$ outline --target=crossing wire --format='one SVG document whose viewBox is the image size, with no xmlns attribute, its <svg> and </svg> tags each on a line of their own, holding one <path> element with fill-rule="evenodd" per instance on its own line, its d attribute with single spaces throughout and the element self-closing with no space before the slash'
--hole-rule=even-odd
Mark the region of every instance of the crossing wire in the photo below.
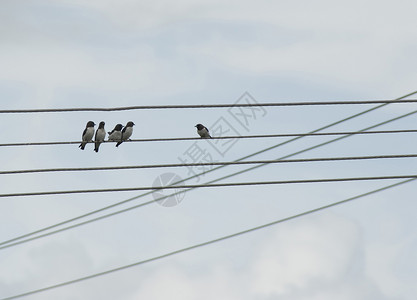
<svg viewBox="0 0 417 300">
<path fill-rule="evenodd" d="M 417 154 L 399 154 L 397 155 L 384 155 L 362 156 L 340 157 L 330 157 L 314 158 L 294 159 L 272 160 L 240 161 L 223 162 L 193 163 L 158 164 L 144 165 L 122 166 L 94 167 L 64 168 L 31 169 L 19 170 L 0 171 L 0 175 L 26 174 L 35 173 L 60 172 L 73 172 L 96 171 L 128 170 L 137 169 L 167 168 L 188 167 L 202 167 L 239 165 L 258 164 L 270 164 L 293 163 L 323 162 L 346 161 L 365 160 L 388 159 L 393 159 L 416 158 Z"/>
<path fill-rule="evenodd" d="M 416 134 L 417 130 L 412 129 L 408 130 L 386 130 L 376 131 L 362 132 L 358 131 L 338 132 L 310 133 L 296 133 L 274 134 L 255 135 L 235 136 L 225 136 L 213 137 L 208 140 L 237 139 L 244 139 L 267 138 L 301 137 L 316 136 L 322 136 L 345 135 L 349 134 L 352 135 L 359 135 L 382 134 L 414 133 Z M 32 142 L 10 143 L 6 143 L 0 144 L 0 147 L 34 146 L 61 145 L 67 145 L 78 144 L 82 141 L 57 141 L 55 142 Z M 133 142 L 169 142 L 178 141 L 199 140 L 202 138 L 198 137 L 181 137 L 177 138 L 159 138 L 137 139 L 132 139 L 124 142 L 126 143 Z M 116 143 L 111 141 L 104 141 L 101 143 Z M 90 143 L 95 143 L 91 141 Z"/>
<path fill-rule="evenodd" d="M 193 104 L 189 105 L 153 105 L 131 106 L 107 108 L 64 108 L 42 109 L 16 109 L 0 110 L 0 113 L 6 114 L 7 113 L 44 113 L 67 112 L 89 112 L 93 111 L 98 112 L 126 111 L 131 110 L 145 110 L 168 109 L 195 109 L 218 108 L 250 107 L 277 107 L 300 106 L 318 106 L 341 105 L 362 105 L 381 104 L 404 103 L 417 103 L 416 99 L 400 99 L 396 100 L 364 100 L 318 101 L 290 102 L 260 103 L 244 103 L 222 104 L 217 104 L 197 105 Z"/>
<path fill-rule="evenodd" d="M 83 214 L 42 228 L 10 239 L 2 242 L 0 242 L 0 245 L 10 244 L 8 243 L 20 244 L 55 234 L 107 218 L 147 205 L 156 201 L 165 199 L 180 193 L 175 193 L 170 195 L 164 196 L 158 199 L 146 202 L 127 208 L 104 215 L 52 231 L 33 237 L 31 236 L 59 227 L 73 222 L 116 207 L 146 196 L 154 193 L 151 191 L 115 203 Z M 329 128 L 353 119 L 388 105 L 388 103 L 385 103 L 355 114 L 312 131 L 310 133 L 319 132 Z M 253 153 L 236 160 L 237 161 L 241 161 L 265 152 L 272 150 L 303 138 L 303 136 L 299 136 Z M 330 140 L 285 156 L 277 159 L 285 159 L 300 154 L 304 153 L 351 136 L 353 135 L 344 135 L 344 136 Z M 414 111 L 400 116 L 377 124 L 363 129 L 362 131 L 367 131 L 400 119 L 407 117 L 416 113 L 417 111 Z M 218 166 L 218 167 L 196 174 L 172 184 L 175 185 L 198 177 L 225 167 L 226 166 Z M 265 165 L 266 164 L 260 164 L 260 165 L 227 175 L 207 183 L 208 184 L 232 177 Z M 411 96 L 417 93 L 417 91 L 413 92 L 393 100 L 398 101 Z M 15 242 L 20 240 L 20 242 Z"/>
<path fill-rule="evenodd" d="M 315 213 L 353 201 L 376 193 L 414 181 L 417 178 L 412 178 L 364 193 L 359 195 L 335 202 L 309 210 L 284 218 L 280 219 L 254 227 L 248 229 L 207 241 L 173 251 L 147 259 L 138 261 L 133 263 L 121 266 L 111 269 L 75 279 L 30 291 L 0 299 L 1 300 L 11 300 L 27 296 L 70 285 L 106 275 L 159 260 L 202 247 L 208 246 L 216 243 L 237 237 L 279 224 Z"/>
</svg>

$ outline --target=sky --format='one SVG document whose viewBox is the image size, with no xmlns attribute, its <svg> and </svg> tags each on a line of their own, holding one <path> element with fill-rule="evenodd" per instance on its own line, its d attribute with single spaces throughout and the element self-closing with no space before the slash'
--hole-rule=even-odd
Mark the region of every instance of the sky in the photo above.
<svg viewBox="0 0 417 300">
<path fill-rule="evenodd" d="M 395 99 L 417 90 L 416 1 L 359 0 L 275 1 L 211 1 L 63 0 L 1 0 L 0 5 L 0 110 L 42 108 L 101 107 L 186 104 L 214 104 Z M 27 299 L 197 299 L 331 299 L 402 300 L 414 299 L 417 292 L 417 249 L 415 185 L 414 181 L 348 203 L 251 233 L 103 276 L 28 296 Z M 0 299 L 127 265 L 271 222 L 394 184 L 400 180 L 194 189 L 167 203 L 154 203 L 43 238 L 0 250 Z M 87 121 L 105 121 L 108 132 L 118 123 L 135 122 L 132 139 L 151 138 L 196 137 L 195 123 L 207 125 L 213 136 L 219 136 L 223 127 L 232 135 L 248 135 L 309 132 L 373 107 L 369 105 L 336 105 L 332 106 L 268 107 L 242 111 L 249 116 L 244 119 L 237 109 L 183 109 L 13 114 L 1 114 L 2 143 L 79 141 Z M 2 171 L 27 169 L 123 166 L 208 161 L 232 161 L 284 142 L 290 138 L 232 140 L 229 144 L 215 140 L 139 143 L 125 143 L 118 147 L 106 142 L 97 154 L 90 143 L 82 152 L 76 144 L 45 146 L 0 147 Z M 143 194 L 139 192 L 102 193 L 0 198 L 0 242 L 22 235 Z M 176 178 L 186 178 L 203 170 L 183 168 L 0 175 L 0 194 L 46 191 L 138 187 L 147 187 Z M 402 175 L 415 174 L 415 158 L 362 161 L 269 164 L 223 180 L 218 183 Z M 417 141 L 411 133 L 352 136 L 292 157 L 299 158 L 405 154 L 415 154 Z M 388 105 L 327 129 L 328 132 L 360 130 L 417 110 L 417 104 Z M 249 159 L 278 159 L 328 141 L 336 137 L 306 137 L 272 149 Z M 244 170 L 250 166 L 228 166 L 188 180 L 185 184 L 202 184 Z M 416 129 L 417 113 L 374 128 L 378 130 Z M 154 194 L 139 197 L 99 215 L 151 201 Z"/>
</svg>

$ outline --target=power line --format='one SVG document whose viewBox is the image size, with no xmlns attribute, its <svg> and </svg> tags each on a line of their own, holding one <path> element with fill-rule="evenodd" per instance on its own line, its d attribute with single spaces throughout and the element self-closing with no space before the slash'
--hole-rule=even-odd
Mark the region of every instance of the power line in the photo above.
<svg viewBox="0 0 417 300">
<path fill-rule="evenodd" d="M 35 235 L 81 219 L 110 209 L 148 195 L 152 194 L 152 191 L 151 191 L 115 203 L 83 214 L 39 229 L 7 240 L 0 243 L 2 245 Z M 149 201 L 131 207 L 114 212 L 69 226 L 32 238 L 26 239 L 25 241 L 33 240 L 42 237 L 44 237 L 71 229 L 110 217 L 153 203 L 153 201 Z M 389 104 L 382 104 L 350 116 L 317 129 L 310 132 L 311 133 L 319 132 L 353 119 L 388 105 Z M 238 159 L 235 161 L 240 161 L 274 149 L 303 138 L 303 136 L 299 136 L 264 149 Z M 335 139 L 317 145 L 277 159 L 283 159 L 306 152 L 350 136 L 349 134 L 340 138 Z M 173 183 L 176 184 L 181 183 L 225 167 L 226 166 L 221 166 L 193 175 L 183 180 Z M 413 113 L 414 112 L 389 120 L 386 122 L 378 123 L 377 125 L 363 129 L 364 132 L 371 129 L 374 127 L 380 126 L 392 121 L 405 117 Z M 228 176 L 220 178 L 219 180 L 241 174 L 243 172 L 252 170 L 254 168 L 250 168 L 243 171 L 236 172 Z M 397 100 L 401 100 L 417 93 L 417 90 L 396 99 Z M 161 197 L 161 200 L 173 195 Z M 264 166 L 263 164 L 259 166 Z"/>
<path fill-rule="evenodd" d="M 94 171 L 119 170 L 144 169 L 157 168 L 171 168 L 182 167 L 215 166 L 243 165 L 254 164 L 269 164 L 292 163 L 321 162 L 343 161 L 360 160 L 390 159 L 416 158 L 417 154 L 399 154 L 397 155 L 384 155 L 362 156 L 338 157 L 309 158 L 299 159 L 268 160 L 244 161 L 219 162 L 199 163 L 188 163 L 160 164 L 125 166 L 94 167 L 66 168 L 58 168 L 36 169 L 18 170 L 0 171 L 0 175 L 22 174 L 35 173 L 58 172 L 71 172 Z"/>
<path fill-rule="evenodd" d="M 140 195 L 129 198 L 83 214 L 36 230 L 10 239 L 0 243 L 1 246 L 13 242 L 19 244 L 40 238 L 46 237 L 58 233 L 101 220 L 150 204 L 158 200 L 162 200 L 180 193 L 174 193 L 170 195 L 164 196 L 158 199 L 142 203 L 120 210 L 113 212 L 81 222 L 30 238 L 29 237 L 76 221 L 130 202 L 137 199 L 144 197 L 153 193 L 153 190 Z M 311 133 L 319 132 L 353 119 L 388 105 L 389 104 L 382 104 L 350 116 L 317 129 L 310 132 Z M 307 152 L 351 136 L 353 135 L 347 135 L 333 139 L 279 158 L 276 159 L 286 159 L 293 156 Z M 305 136 L 299 136 L 266 148 L 245 156 L 234 161 L 240 161 L 274 149 L 298 140 Z M 366 131 L 406 117 L 416 113 L 417 111 L 414 111 L 363 129 L 362 131 Z M 241 174 L 259 167 L 265 166 L 265 164 L 260 164 L 260 165 L 253 167 L 213 180 L 207 183 L 212 183 Z M 218 167 L 193 175 L 187 178 L 172 184 L 175 185 L 211 172 L 221 169 L 226 166 L 218 166 Z M 417 91 L 413 92 L 398 98 L 395 100 L 400 100 L 416 94 Z M 19 240 L 23 240 L 20 242 L 15 242 Z M 186 191 L 192 190 L 191 188 Z"/>
<path fill-rule="evenodd" d="M 358 135 L 381 134 L 386 134 L 409 133 L 416 133 L 417 130 L 407 130 L 391 130 L 371 131 L 367 132 L 355 131 L 335 132 L 313 133 L 294 133 L 274 134 L 254 135 L 234 136 L 230 136 L 212 137 L 212 140 L 229 139 L 243 139 L 266 138 L 273 138 L 296 137 L 321 136 L 346 135 Z M 56 142 L 32 142 L 10 143 L 6 143 L 0 144 L 0 147 L 29 146 L 34 146 L 57 145 L 65 145 L 78 144 L 82 141 L 58 141 Z M 202 139 L 199 137 L 181 137 L 177 138 L 160 138 L 138 139 L 132 139 L 128 141 L 125 141 L 125 143 L 132 142 L 168 142 L 179 141 L 198 140 Z M 114 143 L 116 142 L 110 141 L 105 141 L 102 143 Z M 93 141 L 88 143 L 94 143 Z"/>
<path fill-rule="evenodd" d="M 417 99 L 410 99 L 406 100 L 401 99 L 397 100 L 370 100 L 326 101 L 317 101 L 295 102 L 264 103 L 245 103 L 223 104 L 193 105 L 153 105 L 133 106 L 106 108 L 65 108 L 43 109 L 18 109 L 0 110 L 0 113 L 29 113 L 74 112 L 89 112 L 93 111 L 100 112 L 125 111 L 129 110 L 172 109 L 195 109 L 218 108 L 248 107 L 277 107 L 300 106 L 316 106 L 339 105 L 358 105 L 404 103 L 416 103 Z"/>
<path fill-rule="evenodd" d="M 204 242 L 170 252 L 144 260 L 139 261 L 90 275 L 72 280 L 64 282 L 38 289 L 12 296 L 0 299 L 1 300 L 11 300 L 43 292 L 57 288 L 73 284 L 123 270 L 159 260 L 165 258 L 191 250 L 203 247 L 226 240 L 263 229 L 298 218 L 322 211 L 323 210 L 328 209 L 340 205 L 383 191 L 415 180 L 417 178 L 414 178 L 399 182 L 352 197 L 336 202 L 331 203 L 314 209 L 305 211 L 291 216 L 241 231 Z"/>
<path fill-rule="evenodd" d="M 29 237 L 66 224 L 111 208 L 124 204 L 133 200 L 153 193 L 153 191 L 148 192 L 113 204 L 84 214 L 40 229 L 5 241 L 0 243 L 0 245 L 9 244 L 0 248 L 0 249 L 24 243 L 72 229 L 101 220 L 136 209 L 181 193 L 192 190 L 194 188 L 190 188 L 183 191 L 178 192 L 146 202 L 113 212 L 81 222 L 30 238 Z M 277 159 L 283 159 L 309 151 L 348 137 L 350 136 L 347 135 L 307 148 L 286 156 Z M 208 182 L 207 184 L 215 182 L 232 177 L 265 165 L 266 164 L 260 164 L 260 165 L 243 170 Z M 364 129 L 362 130 L 368 130 L 411 115 L 417 112 L 415 111 L 377 124 Z M 260 151 L 261 153 L 269 149 L 277 147 L 291 141 L 291 140 Z M 172 184 L 178 184 L 187 180 L 183 180 Z M 224 166 L 220 166 L 214 169 L 222 168 Z M 292 139 L 295 140 L 301 138 L 300 137 Z M 196 177 L 196 175 L 189 177 L 191 178 Z M 249 157 L 254 155 L 254 154 L 247 156 Z M 9 243 L 14 242 L 13 245 Z M 210 171 L 206 171 L 207 174 Z"/>
<path fill-rule="evenodd" d="M 113 204 L 84 214 L 37 230 L 13 238 L 0 243 L 0 245 L 4 245 L 0 249 L 6 248 L 32 241 L 37 239 L 46 237 L 72 229 L 127 212 L 153 203 L 183 193 L 193 190 L 193 188 L 189 188 L 178 192 L 164 196 L 126 208 L 103 215 L 58 229 L 32 237 L 31 236 L 44 232 L 75 221 L 126 203 L 153 193 L 155 191 L 150 191 L 145 193 Z M 290 157 L 310 151 L 348 137 L 351 135 L 346 135 L 302 150 L 276 159 L 286 159 Z M 267 164 L 261 164 L 256 166 L 243 170 L 206 182 L 207 185 L 225 179 L 247 172 L 266 165 Z M 411 112 L 383 122 L 374 125 L 363 129 L 363 130 L 367 130 L 384 125 L 416 113 L 417 111 Z M 275 148 L 295 140 L 302 138 L 301 136 L 265 149 L 257 152 L 260 153 Z M 200 175 L 224 167 L 223 165 L 199 174 Z M 173 186 L 186 181 L 187 179 L 172 183 Z M 256 154 L 253 154 L 240 159 L 241 160 L 252 156 Z M 189 179 L 197 176 L 195 175 L 188 178 Z"/>
<path fill-rule="evenodd" d="M 151 187 L 142 187 L 120 188 L 98 189 L 70 190 L 54 191 L 36 192 L 18 193 L 0 194 L 0 198 L 11 197 L 36 196 L 47 195 L 77 194 L 90 193 L 120 192 L 135 191 L 153 190 L 153 191 L 169 189 L 188 188 L 203 188 L 226 187 L 248 186 L 267 185 L 297 184 L 310 183 L 325 183 L 336 182 L 359 181 L 384 180 L 400 179 L 413 178 L 417 177 L 416 173 L 411 175 L 378 176 L 366 177 L 358 177 L 336 178 L 311 179 L 295 180 L 269 181 L 245 182 L 239 182 L 215 184 L 203 184 L 189 185 L 173 186 Z"/>
</svg>

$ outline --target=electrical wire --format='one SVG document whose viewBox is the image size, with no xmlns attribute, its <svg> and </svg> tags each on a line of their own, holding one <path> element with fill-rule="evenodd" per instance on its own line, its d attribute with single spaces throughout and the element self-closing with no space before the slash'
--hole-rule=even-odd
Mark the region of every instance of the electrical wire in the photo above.
<svg viewBox="0 0 417 300">
<path fill-rule="evenodd" d="M 0 245 L 2 245 L 35 235 L 81 219 L 127 203 L 137 199 L 151 194 L 153 192 L 149 192 L 129 198 L 101 208 L 83 214 L 37 230 L 27 233 L 5 241 L 1 242 Z M 122 213 L 153 203 L 153 201 L 149 201 L 134 206 L 92 219 L 56 230 L 49 233 L 25 240 L 26 241 L 37 239 L 39 237 L 44 237 L 87 224 Z M 322 131 L 329 128 L 353 119 L 388 105 L 386 104 L 382 104 L 350 116 L 317 129 L 310 132 L 311 133 Z M 257 155 L 279 147 L 303 138 L 302 136 L 291 139 L 248 155 L 234 161 L 240 161 Z M 173 183 L 173 185 L 184 182 L 208 173 L 215 171 L 224 167 L 223 165 L 215 168 L 196 174 L 177 182 Z M 340 139 L 334 139 L 334 140 L 311 147 L 295 153 L 292 155 L 296 155 L 325 145 Z M 411 96 L 417 93 L 417 91 L 405 95 L 394 100 L 401 100 Z M 229 177 L 243 173 L 241 172 L 231 174 Z M 385 124 L 385 122 L 375 125 L 375 127 Z M 172 195 L 161 197 L 162 200 Z M 290 156 L 281 157 L 281 159 L 292 157 Z M 363 131 L 371 129 L 366 127 Z M 388 121 L 393 121 L 398 118 L 395 118 Z M 401 116 L 405 118 L 408 114 Z"/>
<path fill-rule="evenodd" d="M 359 105 L 405 103 L 416 103 L 417 99 L 410 99 L 406 100 L 400 99 L 398 100 L 364 100 L 318 101 L 290 102 L 268 103 L 240 103 L 226 104 L 190 105 L 153 105 L 133 106 L 106 108 L 65 108 L 43 109 L 18 109 L 0 110 L 0 113 L 40 113 L 63 112 L 89 112 L 93 111 L 100 112 L 111 112 L 116 111 L 162 109 L 195 109 L 218 108 L 250 107 L 277 107 L 300 106 L 317 106 L 340 105 Z"/>
<path fill-rule="evenodd" d="M 97 189 L 70 190 L 35 192 L 18 193 L 0 194 L 0 198 L 13 197 L 36 196 L 53 195 L 74 194 L 95 193 L 118 192 L 139 191 L 150 190 L 155 191 L 160 190 L 184 188 L 203 188 L 226 187 L 251 186 L 266 185 L 296 184 L 309 183 L 324 183 L 335 182 L 358 181 L 383 180 L 401 179 L 417 177 L 417 174 L 412 174 L 410 175 L 401 175 L 383 176 L 361 177 L 335 178 L 312 179 L 294 180 L 270 181 L 244 182 L 236 182 L 216 184 L 205 184 L 187 185 L 175 186 L 147 187 L 137 187 L 119 188 Z"/>
<path fill-rule="evenodd" d="M 376 131 L 362 132 L 358 131 L 342 132 L 335 132 L 313 133 L 296 133 L 274 134 L 255 135 L 235 136 L 229 136 L 213 137 L 207 140 L 234 139 L 243 139 L 266 138 L 273 138 L 296 137 L 321 136 L 346 135 L 348 134 L 353 135 L 386 134 L 411 133 L 416 133 L 417 130 L 410 129 L 412 130 L 386 130 Z M 65 145 L 80 144 L 82 141 L 58 141 L 56 142 L 32 142 L 10 143 L 6 143 L 0 144 L 0 147 L 31 146 L 59 145 Z M 167 142 L 178 141 L 199 140 L 203 139 L 199 137 L 180 137 L 178 138 L 160 138 L 138 139 L 132 139 L 124 142 L 126 143 L 133 142 Z M 114 143 L 116 142 L 110 141 L 104 141 L 101 143 Z M 87 143 L 94 143 L 94 141 L 90 141 L 92 142 Z"/>
<path fill-rule="evenodd" d="M 168 188 L 178 190 L 175 193 L 167 195 L 162 196 L 150 201 L 144 202 L 137 205 L 120 210 L 97 217 L 65 227 L 52 231 L 32 237 L 31 236 L 60 226 L 56 224 L 48 228 L 44 228 L 36 232 L 32 232 L 0 243 L 0 250 L 12 247 L 19 245 L 42 238 L 46 237 L 62 232 L 95 222 L 101 220 L 124 213 L 131 211 L 131 210 L 146 206 L 152 203 L 161 201 L 170 197 L 176 196 L 185 193 L 197 187 L 174 186 L 176 187 L 171 186 Z M 384 178 L 387 179 L 399 179 L 399 176 L 394 178 Z M 333 181 L 337 181 L 337 179 L 330 179 Z M 305 183 L 313 183 L 311 182 L 302 182 Z M 68 222 L 61 224 L 63 225 L 68 223 Z M 293 183 L 298 183 L 296 182 L 290 182 Z"/>
<path fill-rule="evenodd" d="M 416 178 L 409 179 L 380 188 L 352 197 L 339 201 L 335 202 L 309 210 L 284 218 L 278 219 L 274 221 L 254 227 L 248 229 L 207 241 L 173 251 L 147 259 L 138 261 L 133 263 L 121 266 L 101 272 L 92 274 L 87 276 L 56 284 L 30 291 L 0 299 L 1 300 L 10 300 L 19 298 L 66 286 L 87 280 L 103 276 L 112 273 L 120 271 L 162 259 L 185 252 L 213 244 L 263 229 L 282 223 L 328 209 L 337 206 L 383 191 L 414 181 Z"/>
<path fill-rule="evenodd" d="M 76 221 L 93 215 L 116 207 L 151 194 L 154 192 L 150 191 L 115 203 L 83 214 L 27 233 L 2 242 L 0 242 L 0 245 L 3 245 L 14 242 L 15 244 L 19 244 L 45 237 L 101 220 L 150 204 L 158 200 L 162 200 L 177 194 L 177 193 L 161 197 L 155 200 L 142 203 L 120 210 L 97 217 L 81 222 L 30 238 L 29 237 Z M 317 129 L 310 132 L 311 133 L 319 132 L 340 124 L 381 108 L 389 104 L 382 104 L 350 116 Z M 265 152 L 272 150 L 303 138 L 303 136 L 299 136 L 253 153 L 236 160 L 234 161 L 241 161 Z M 347 135 L 330 140 L 285 156 L 277 159 L 285 159 L 326 145 L 351 136 L 353 135 Z M 362 131 L 366 131 L 392 122 L 416 113 L 417 110 L 400 116 L 377 124 L 363 129 Z M 175 185 L 193 179 L 205 174 L 221 169 L 226 166 L 218 166 L 218 167 L 196 174 L 177 182 L 175 182 L 171 185 Z M 215 182 L 232 177 L 265 165 L 266 164 L 261 164 L 258 166 L 252 167 L 220 178 L 209 182 L 207 184 Z M 411 96 L 417 93 L 417 90 L 396 99 L 397 101 Z M 21 242 L 15 242 L 21 240 Z"/>
<path fill-rule="evenodd" d="M 0 175 L 24 174 L 54 172 L 73 172 L 96 171 L 121 170 L 143 169 L 162 168 L 192 167 L 221 166 L 257 164 L 269 164 L 292 163 L 324 162 L 342 161 L 363 160 L 388 159 L 395 159 L 416 158 L 417 154 L 400 154 L 396 155 L 384 155 L 362 156 L 340 157 L 330 157 L 314 158 L 294 159 L 272 160 L 240 161 L 222 162 L 217 161 L 206 163 L 186 163 L 164 164 L 139 165 L 127 166 L 92 167 L 66 168 L 29 169 L 23 170 L 18 170 L 0 171 Z"/>
<path fill-rule="evenodd" d="M 7 245 L 0 247 L 0 249 L 21 244 L 41 238 L 49 236 L 85 225 L 130 211 L 148 205 L 157 201 L 163 200 L 169 197 L 192 190 L 194 188 L 191 188 L 165 196 L 163 196 L 157 199 L 141 203 L 137 205 L 113 212 L 97 217 L 65 227 L 29 238 L 32 236 L 72 222 L 110 208 L 115 207 L 133 200 L 153 193 L 153 191 L 148 192 L 125 200 L 79 216 L 45 227 L 5 241 L 0 243 L 0 245 Z M 306 152 L 331 143 L 350 136 L 344 136 L 299 151 L 295 153 L 279 158 L 279 159 L 283 159 Z M 208 182 L 206 184 L 212 183 L 238 175 L 266 165 L 267 164 L 262 164 L 237 172 L 222 177 Z M 415 111 L 410 113 L 397 117 L 364 129 L 362 130 L 366 130 L 377 127 L 402 118 L 417 112 Z M 185 180 L 173 183 L 172 185 L 175 185 L 185 181 Z M 220 166 L 216 169 L 224 167 Z"/>
</svg>

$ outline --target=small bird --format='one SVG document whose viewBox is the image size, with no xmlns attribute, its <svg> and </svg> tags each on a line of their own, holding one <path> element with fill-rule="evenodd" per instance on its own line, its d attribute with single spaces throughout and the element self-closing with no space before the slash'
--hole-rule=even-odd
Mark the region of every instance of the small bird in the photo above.
<svg viewBox="0 0 417 300">
<path fill-rule="evenodd" d="M 114 129 L 110 132 L 108 132 L 109 136 L 108 137 L 108 141 L 117 141 L 117 142 L 121 141 L 122 134 L 121 131 L 123 127 L 122 124 L 117 124 Z"/>
<path fill-rule="evenodd" d="M 133 132 L 133 127 L 135 124 L 131 121 L 129 121 L 123 129 L 122 132 L 121 140 L 116 144 L 116 148 L 117 147 L 122 143 L 130 138 Z"/>
<path fill-rule="evenodd" d="M 82 138 L 82 143 L 78 147 L 82 149 L 80 150 L 84 150 L 86 144 L 92 140 L 94 133 L 94 129 L 95 123 L 92 121 L 88 121 L 85 130 L 83 131 Z"/>
<path fill-rule="evenodd" d="M 105 122 L 103 121 L 101 121 L 97 130 L 96 129 L 95 138 L 95 146 L 94 151 L 97 152 L 99 151 L 99 147 L 100 145 L 104 140 L 106 133 L 104 128 L 105 124 Z"/>
<path fill-rule="evenodd" d="M 209 131 L 206 127 L 201 124 L 197 124 L 195 127 L 197 128 L 197 132 L 200 136 L 202 138 L 212 138 L 209 133 Z"/>
</svg>

